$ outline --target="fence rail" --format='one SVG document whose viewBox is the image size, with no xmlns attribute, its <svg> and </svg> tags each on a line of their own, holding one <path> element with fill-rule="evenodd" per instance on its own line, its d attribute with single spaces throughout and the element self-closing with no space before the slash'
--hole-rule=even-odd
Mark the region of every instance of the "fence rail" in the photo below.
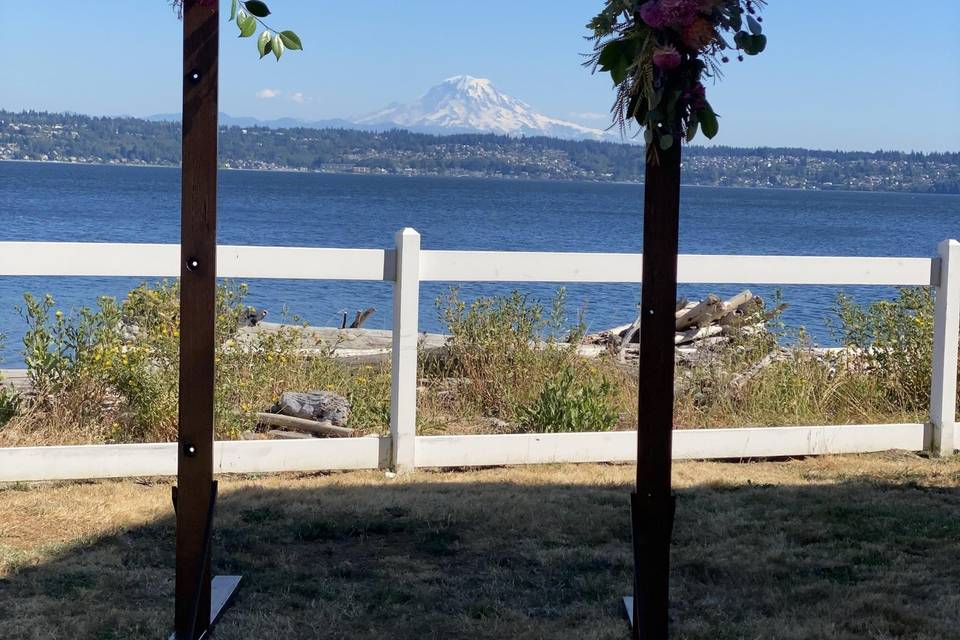
<svg viewBox="0 0 960 640">
<path fill-rule="evenodd" d="M 217 250 L 218 276 L 230 278 L 306 279 L 391 281 L 394 287 L 390 436 L 338 440 L 222 442 L 215 447 L 215 471 L 222 473 L 390 468 L 405 472 L 418 467 L 467 466 L 569 462 L 627 462 L 635 459 L 636 432 L 438 436 L 416 436 L 416 389 L 419 289 L 421 281 L 640 283 L 641 254 L 448 251 L 421 250 L 419 233 L 407 228 L 397 233 L 394 249 L 344 249 L 221 245 Z M 937 288 L 930 421 L 925 424 L 850 425 L 682 430 L 674 432 L 674 458 L 730 459 L 879 451 L 889 449 L 928 450 L 935 454 L 952 454 L 960 437 L 955 415 L 958 339 L 960 328 L 960 244 L 950 239 L 939 244 L 934 258 L 699 255 L 679 256 L 679 282 L 708 283 L 932 286 Z M 167 244 L 0 242 L 0 276 L 79 276 L 178 277 L 181 247 Z M 175 474 L 177 468 L 175 444 L 0 448 L 0 481 L 95 478 Z"/>
</svg>

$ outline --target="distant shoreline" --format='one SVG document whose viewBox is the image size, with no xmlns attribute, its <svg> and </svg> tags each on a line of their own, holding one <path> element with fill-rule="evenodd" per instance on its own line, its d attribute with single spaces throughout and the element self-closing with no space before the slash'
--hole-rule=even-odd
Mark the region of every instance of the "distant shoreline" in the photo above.
<svg viewBox="0 0 960 640">
<path fill-rule="evenodd" d="M 292 168 L 262 169 L 254 169 L 231 167 L 219 167 L 221 171 L 264 173 L 282 173 L 368 177 L 386 177 L 410 179 L 424 178 L 457 180 L 468 179 L 484 181 L 531 182 L 570 184 L 601 184 L 631 186 L 644 186 L 644 182 L 608 180 L 583 180 L 552 178 L 508 176 L 434 175 L 407 175 L 396 173 L 375 173 L 344 171 L 322 171 Z M 825 189 L 817 187 L 805 188 L 774 186 L 742 186 L 699 184 L 682 182 L 681 186 L 687 188 L 700 188 L 741 190 L 803 192 L 871 194 L 917 196 L 958 197 L 960 194 L 950 193 L 935 193 L 901 190 L 861 190 L 844 188 L 836 189 Z M 140 163 L 74 162 L 59 160 L 42 160 L 0 159 L 0 163 L 18 163 L 25 164 L 136 168 L 179 169 L 181 165 Z"/>
</svg>

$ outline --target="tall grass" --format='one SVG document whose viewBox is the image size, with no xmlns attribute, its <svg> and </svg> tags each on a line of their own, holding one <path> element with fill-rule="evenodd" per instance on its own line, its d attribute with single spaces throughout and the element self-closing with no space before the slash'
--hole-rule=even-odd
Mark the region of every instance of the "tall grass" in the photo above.
<svg viewBox="0 0 960 640">
<path fill-rule="evenodd" d="M 775 317 L 768 332 L 735 334 L 725 343 L 701 349 L 696 358 L 678 364 L 675 421 L 678 428 L 922 421 L 927 410 L 932 349 L 933 296 L 927 289 L 902 290 L 896 299 L 861 306 L 846 298 L 838 299 L 836 333 L 846 349 L 830 352 L 811 350 L 803 332 L 789 335 Z M 418 412 L 420 432 L 579 431 L 633 428 L 637 423 L 637 366 L 623 366 L 612 352 L 590 360 L 576 353 L 584 332 L 580 316 L 568 321 L 564 290 L 546 304 L 518 293 L 465 301 L 454 288 L 437 300 L 437 310 L 451 337 L 443 353 L 420 358 Z M 35 392 L 26 397 L 0 390 L 0 445 L 91 442 L 169 441 L 176 437 L 179 358 L 179 288 L 175 281 L 137 287 L 122 300 L 102 297 L 94 309 L 60 310 L 52 298 L 26 295 L 22 312 L 27 323 L 23 354 Z M 218 288 L 216 326 L 216 437 L 235 438 L 255 425 L 256 413 L 272 405 L 283 391 L 325 389 L 345 395 L 352 405 L 351 425 L 362 433 L 385 433 L 389 421 L 390 377 L 388 364 L 353 366 L 335 358 L 327 346 L 311 342 L 301 326 L 237 335 L 238 320 L 246 310 L 244 285 L 223 284 Z"/>
<path fill-rule="evenodd" d="M 22 443 L 167 441 L 176 438 L 179 377 L 179 285 L 175 282 L 161 282 L 154 286 L 142 285 L 131 291 L 123 301 L 102 297 L 94 309 L 60 310 L 51 296 L 39 299 L 27 294 L 21 311 L 29 326 L 24 338 L 24 358 L 35 393 L 19 402 L 18 410 L 0 433 L 0 442 Z M 272 405 L 283 391 L 325 389 L 345 395 L 352 404 L 351 423 L 362 432 L 384 432 L 389 420 L 389 370 L 384 366 L 344 367 L 318 344 L 309 358 L 301 353 L 305 334 L 297 325 L 237 338 L 238 320 L 245 311 L 246 287 L 227 283 L 218 288 L 216 303 L 216 346 L 215 425 L 217 438 L 235 438 L 255 425 L 255 414 Z"/>
</svg>

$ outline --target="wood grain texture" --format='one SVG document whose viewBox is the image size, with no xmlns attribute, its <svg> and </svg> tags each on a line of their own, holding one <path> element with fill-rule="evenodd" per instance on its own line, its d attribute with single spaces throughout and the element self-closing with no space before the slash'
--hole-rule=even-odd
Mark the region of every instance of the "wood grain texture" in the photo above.
<svg viewBox="0 0 960 640">
<path fill-rule="evenodd" d="M 668 637 L 669 581 L 669 547 L 673 513 L 671 477 L 674 382 L 674 344 L 680 197 L 681 145 L 677 144 L 659 154 L 659 162 L 647 162 L 645 181 L 643 239 L 643 274 L 641 300 L 637 450 L 637 490 L 632 500 L 635 577 L 633 638 L 647 640 L 664 640 Z"/>
<path fill-rule="evenodd" d="M 194 640 L 207 631 L 211 611 L 211 576 L 209 555 L 204 563 L 205 533 L 213 490 L 214 338 L 216 282 L 216 222 L 219 16 L 216 6 L 204 7 L 196 0 L 189 0 L 184 4 L 183 27 L 183 114 L 181 208 L 181 316 L 178 449 L 178 500 L 176 536 L 175 633 L 178 640 Z"/>
</svg>

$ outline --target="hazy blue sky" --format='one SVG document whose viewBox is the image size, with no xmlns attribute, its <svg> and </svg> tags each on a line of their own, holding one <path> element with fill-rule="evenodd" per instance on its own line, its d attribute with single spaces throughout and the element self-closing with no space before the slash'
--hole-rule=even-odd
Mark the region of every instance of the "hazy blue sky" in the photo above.
<svg viewBox="0 0 960 640">
<path fill-rule="evenodd" d="M 270 0 L 275 27 L 297 29 L 307 50 L 258 62 L 253 41 L 236 39 L 233 25 L 223 24 L 221 107 L 226 113 L 270 118 L 285 116 L 314 119 L 358 115 L 392 102 L 411 100 L 447 76 L 465 74 L 491 78 L 499 89 L 525 101 L 545 114 L 604 127 L 612 94 L 607 77 L 592 76 L 579 65 L 588 46 L 583 26 L 602 4 L 599 0 L 485 0 L 479 3 L 438 0 L 373 1 Z M 960 150 L 960 0 L 771 0 L 764 17 L 769 49 L 758 57 L 728 65 L 726 78 L 707 92 L 722 119 L 718 142 L 731 145 L 783 145 L 849 149 Z M 26 108 L 140 116 L 180 110 L 180 27 L 165 0 L 119 0 L 31 2 L 0 0 L 0 27 L 7 43 L 0 71 L 0 107 L 17 110 Z"/>
</svg>

